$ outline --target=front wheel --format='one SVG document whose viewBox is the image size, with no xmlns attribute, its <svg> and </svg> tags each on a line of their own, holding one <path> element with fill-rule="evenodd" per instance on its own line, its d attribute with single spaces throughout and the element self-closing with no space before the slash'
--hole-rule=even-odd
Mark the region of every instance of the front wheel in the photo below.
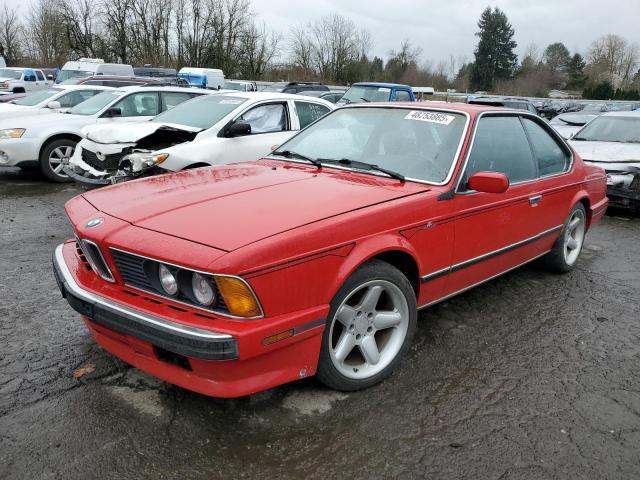
<svg viewBox="0 0 640 480">
<path fill-rule="evenodd" d="M 408 279 L 396 268 L 385 262 L 374 260 L 362 266 L 348 279 L 333 299 L 323 338 L 317 376 L 322 383 L 337 390 L 354 391 L 372 386 L 389 376 L 409 346 L 416 329 L 417 313 L 415 293 Z"/>
<path fill-rule="evenodd" d="M 549 253 L 546 254 L 543 260 L 547 268 L 555 272 L 563 273 L 568 272 L 574 268 L 582 250 L 586 233 L 587 225 L 587 220 L 586 211 L 581 202 L 574 206 L 569 215 L 557 240 Z"/>
<path fill-rule="evenodd" d="M 72 181 L 68 175 L 64 171 L 65 164 L 67 164 L 73 154 L 77 144 L 77 141 L 68 138 L 54 141 L 45 146 L 40 157 L 40 171 L 48 178 L 56 182 L 68 182 Z"/>
</svg>

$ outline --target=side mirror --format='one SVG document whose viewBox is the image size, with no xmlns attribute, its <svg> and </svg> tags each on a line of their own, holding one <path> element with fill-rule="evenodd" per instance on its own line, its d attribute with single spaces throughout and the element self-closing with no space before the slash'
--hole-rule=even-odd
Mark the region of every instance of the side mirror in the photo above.
<svg viewBox="0 0 640 480">
<path fill-rule="evenodd" d="M 47 75 L 47 80 L 52 81 L 54 80 L 53 75 Z"/>
<path fill-rule="evenodd" d="M 115 117 L 120 117 L 122 114 L 121 108 L 117 107 L 112 107 L 108 109 L 107 109 L 103 116 L 104 117 L 110 118 Z"/>
<path fill-rule="evenodd" d="M 510 185 L 508 177 L 505 174 L 496 172 L 477 172 L 471 176 L 468 182 L 469 189 L 485 193 L 503 193 L 507 191 Z"/>
<path fill-rule="evenodd" d="M 247 123 L 243 122 L 238 122 L 233 124 L 227 128 L 225 136 L 230 138 L 251 135 L 251 125 Z"/>
<path fill-rule="evenodd" d="M 56 109 L 60 109 L 61 107 L 61 106 L 60 102 L 56 101 L 52 101 L 47 104 L 47 108 L 54 110 Z"/>
</svg>

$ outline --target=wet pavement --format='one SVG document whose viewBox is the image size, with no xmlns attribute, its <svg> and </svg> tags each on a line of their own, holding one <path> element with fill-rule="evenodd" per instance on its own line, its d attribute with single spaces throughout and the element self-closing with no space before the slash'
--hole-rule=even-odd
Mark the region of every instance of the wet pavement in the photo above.
<svg viewBox="0 0 640 480">
<path fill-rule="evenodd" d="M 363 392 L 348 394 L 331 392 L 311 378 L 243 399 L 215 400 L 168 385 L 122 363 L 96 346 L 80 320 L 59 295 L 51 270 L 51 250 L 72 233 L 61 208 L 65 201 L 80 191 L 73 185 L 56 185 L 16 170 L 0 170 L 0 479 L 87 479 L 91 478 L 216 479 L 242 478 L 493 479 L 636 479 L 640 477 L 640 219 L 619 214 L 610 215 L 589 233 L 578 268 L 568 275 L 551 275 L 535 265 L 527 266 L 421 313 L 413 348 L 390 380 Z"/>
</svg>

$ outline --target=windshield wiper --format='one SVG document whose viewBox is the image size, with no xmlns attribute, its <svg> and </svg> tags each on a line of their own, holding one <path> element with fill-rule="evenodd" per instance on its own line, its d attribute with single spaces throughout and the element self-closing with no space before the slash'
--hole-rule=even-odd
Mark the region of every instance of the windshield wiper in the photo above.
<svg viewBox="0 0 640 480">
<path fill-rule="evenodd" d="M 368 103 L 370 102 L 371 101 L 363 97 L 360 97 L 360 99 L 367 103 Z"/>
<path fill-rule="evenodd" d="M 351 160 L 347 158 L 343 158 L 341 159 L 318 159 L 318 161 L 328 164 L 337 164 L 342 165 L 351 166 L 358 169 L 365 170 L 372 170 L 381 172 L 393 178 L 397 179 L 402 182 L 405 182 L 405 176 L 399 173 L 374 164 L 359 161 Z"/>
<path fill-rule="evenodd" d="M 311 158 L 302 154 L 289 150 L 284 150 L 280 151 L 276 150 L 271 153 L 271 155 L 278 155 L 286 158 L 293 159 L 297 159 L 310 162 L 317 167 L 321 168 L 323 163 L 316 159 Z"/>
<path fill-rule="evenodd" d="M 574 135 L 574 137 L 570 139 L 572 140 L 581 141 L 586 141 L 586 139 L 582 137 L 575 137 Z"/>
</svg>

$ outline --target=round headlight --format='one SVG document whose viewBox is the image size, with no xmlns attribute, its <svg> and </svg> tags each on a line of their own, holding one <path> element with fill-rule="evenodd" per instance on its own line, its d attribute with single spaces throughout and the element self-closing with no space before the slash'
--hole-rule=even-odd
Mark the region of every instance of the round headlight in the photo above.
<svg viewBox="0 0 640 480">
<path fill-rule="evenodd" d="M 202 275 L 197 273 L 193 273 L 191 282 L 194 298 L 201 304 L 207 306 L 211 305 L 216 301 L 216 296 L 211 283 L 206 277 Z"/>
<path fill-rule="evenodd" d="M 178 285 L 177 281 L 175 277 L 169 269 L 164 265 L 160 263 L 158 271 L 159 280 L 162 287 L 166 293 L 172 296 L 178 292 Z"/>
</svg>

